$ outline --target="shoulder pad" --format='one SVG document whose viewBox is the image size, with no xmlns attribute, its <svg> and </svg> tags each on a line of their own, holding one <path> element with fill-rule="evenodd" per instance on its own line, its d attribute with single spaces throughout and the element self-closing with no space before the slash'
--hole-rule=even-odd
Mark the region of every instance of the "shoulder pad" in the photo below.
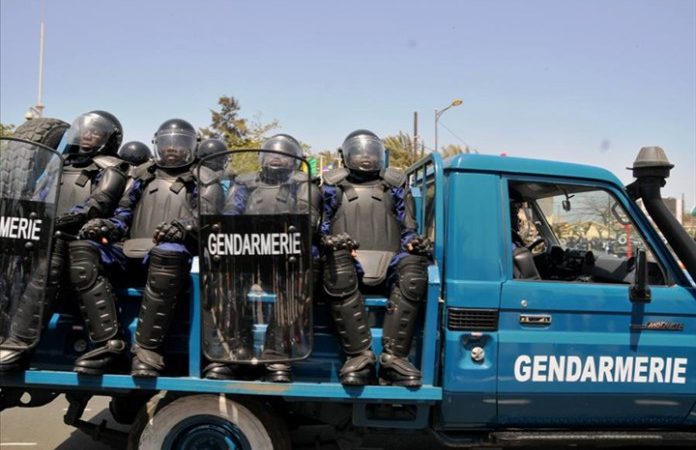
<svg viewBox="0 0 696 450">
<path fill-rule="evenodd" d="M 308 174 L 304 172 L 300 171 L 294 171 L 291 176 L 290 179 L 293 181 L 299 183 L 306 182 L 311 179 L 310 178 Z"/>
<path fill-rule="evenodd" d="M 336 185 L 347 178 L 349 174 L 348 169 L 344 168 L 338 168 L 331 171 L 324 175 L 324 180 L 325 184 L 332 185 Z"/>
<path fill-rule="evenodd" d="M 125 162 L 118 158 L 112 156 L 102 155 L 98 155 L 93 158 L 94 164 L 101 169 L 104 169 L 110 167 L 119 166 Z"/>
<path fill-rule="evenodd" d="M 236 176 L 235 181 L 236 184 L 241 184 L 250 187 L 257 185 L 259 182 L 259 177 L 257 173 L 244 173 Z"/>
<path fill-rule="evenodd" d="M 193 175 L 201 184 L 206 185 L 212 184 L 220 181 L 220 178 L 218 172 L 211 169 L 205 166 L 200 166 L 198 170 L 193 170 Z"/>
<path fill-rule="evenodd" d="M 154 176 L 152 172 L 156 166 L 155 165 L 154 161 L 148 161 L 138 166 L 133 168 L 131 174 L 132 174 L 132 178 L 137 179 L 142 179 L 144 180 L 149 179 Z"/>
<path fill-rule="evenodd" d="M 387 168 L 382 171 L 381 176 L 386 183 L 393 187 L 401 187 L 405 184 L 406 180 L 406 176 L 404 172 L 398 169 L 391 168 Z"/>
</svg>

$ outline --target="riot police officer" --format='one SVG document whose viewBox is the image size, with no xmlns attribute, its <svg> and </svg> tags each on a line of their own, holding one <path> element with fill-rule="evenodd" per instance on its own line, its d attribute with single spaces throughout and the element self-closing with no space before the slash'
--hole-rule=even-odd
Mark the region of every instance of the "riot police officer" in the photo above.
<svg viewBox="0 0 696 450">
<path fill-rule="evenodd" d="M 96 110 L 78 116 L 66 132 L 63 150 L 65 157 L 57 208 L 55 230 L 74 235 L 90 218 L 107 217 L 113 213 L 124 191 L 127 181 L 128 165 L 116 157 L 123 135 L 122 125 L 114 115 L 106 111 Z M 23 358 L 38 340 L 42 325 L 59 290 L 65 271 L 67 255 L 67 242 L 59 237 L 54 242 L 50 263 L 43 273 L 36 273 L 24 294 L 13 318 L 9 337 L 4 341 L 0 350 L 0 371 L 12 370 L 21 366 Z M 45 305 L 41 306 L 42 290 Z M 45 288 L 41 280 L 45 277 Z"/>
<path fill-rule="evenodd" d="M 202 141 L 198 147 L 197 154 L 197 159 L 201 160 L 207 156 L 218 153 L 226 152 L 228 150 L 226 145 L 221 139 L 211 138 Z M 228 162 L 227 157 L 223 155 L 217 158 L 207 158 L 202 164 L 217 172 L 224 172 Z"/>
<path fill-rule="evenodd" d="M 130 141 L 122 145 L 118 152 L 118 156 L 123 160 L 134 166 L 138 166 L 146 162 L 151 159 L 151 153 L 149 148 L 145 143 L 138 141 Z"/>
<path fill-rule="evenodd" d="M 177 297 L 185 288 L 193 254 L 196 250 L 195 238 L 197 209 L 199 204 L 203 210 L 219 210 L 223 199 L 222 190 L 213 172 L 204 168 L 197 174 L 192 170 L 198 138 L 196 131 L 190 123 L 180 119 L 172 119 L 164 122 L 154 135 L 154 160 L 138 167 L 134 174 L 134 182 L 121 200 L 114 216 L 109 219 L 96 219 L 89 222 L 80 230 L 80 236 L 87 239 L 70 243 L 71 277 L 80 297 L 82 310 L 90 338 L 98 347 L 78 358 L 75 364 L 75 372 L 86 374 L 100 374 L 107 370 L 125 350 L 125 344 L 120 333 L 114 296 L 110 281 L 99 262 L 99 255 L 108 252 L 129 258 L 129 264 L 140 263 L 147 254 L 147 278 L 137 325 L 131 370 L 131 375 L 150 377 L 158 375 L 165 368 L 162 346 L 172 320 Z M 128 239 L 115 245 L 104 245 L 108 242 L 116 242 L 127 235 Z"/>
<path fill-rule="evenodd" d="M 370 329 L 367 320 L 363 293 L 390 293 L 384 322 L 379 376 L 381 383 L 408 386 L 420 386 L 422 373 L 408 360 L 417 315 L 425 299 L 427 285 L 428 241 L 417 235 L 413 201 L 403 172 L 385 166 L 385 148 L 377 135 L 367 130 L 358 130 L 349 134 L 341 146 L 341 153 L 345 167 L 333 170 L 324 177 L 323 195 L 323 215 L 321 229 L 324 258 L 324 291 L 331 303 L 331 311 L 341 344 L 348 358 L 338 374 L 343 385 L 368 385 L 374 378 L 376 358 L 372 350 Z"/>
<path fill-rule="evenodd" d="M 320 216 L 320 192 L 307 175 L 299 170 L 302 149 L 300 143 L 292 136 L 285 134 L 276 134 L 263 143 L 259 155 L 260 172 L 237 175 L 226 201 L 223 213 L 229 215 L 254 215 L 309 214 L 311 223 L 310 230 L 317 233 Z M 281 323 L 272 309 L 264 341 L 264 349 L 260 360 L 287 359 L 292 324 Z M 284 361 L 265 364 L 265 380 L 275 382 L 291 382 L 291 365 Z M 229 379 L 235 376 L 237 367 L 220 363 L 213 363 L 206 367 L 205 377 L 217 379 Z M 249 347 L 251 339 L 250 325 L 244 322 L 246 317 L 236 317 L 238 333 L 247 335 L 239 339 Z M 272 286 L 272 270 L 265 271 L 261 270 L 259 284 L 263 291 Z M 250 354 L 252 349 L 245 348 L 238 350 L 244 354 Z M 240 305 L 239 311 L 244 311 L 243 305 Z"/>
</svg>

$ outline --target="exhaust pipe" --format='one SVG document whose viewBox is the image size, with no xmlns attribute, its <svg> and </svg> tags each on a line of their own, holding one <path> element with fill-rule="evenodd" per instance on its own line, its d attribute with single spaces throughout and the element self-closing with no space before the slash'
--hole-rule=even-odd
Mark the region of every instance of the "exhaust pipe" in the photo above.
<svg viewBox="0 0 696 450">
<path fill-rule="evenodd" d="M 670 172 L 674 165 L 669 162 L 665 153 L 661 147 L 642 147 L 634 162 L 633 167 L 628 168 L 632 171 L 636 181 L 626 186 L 627 193 L 635 200 L 641 198 L 648 213 L 658 228 L 665 237 L 683 264 L 693 280 L 696 280 L 696 243 L 686 232 L 662 201 L 661 189 L 665 184 Z"/>
</svg>

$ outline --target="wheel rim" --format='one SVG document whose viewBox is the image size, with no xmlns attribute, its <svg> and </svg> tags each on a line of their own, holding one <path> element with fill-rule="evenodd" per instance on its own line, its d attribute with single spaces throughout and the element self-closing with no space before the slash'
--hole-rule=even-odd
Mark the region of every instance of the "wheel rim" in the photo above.
<svg viewBox="0 0 696 450">
<path fill-rule="evenodd" d="M 187 418 L 175 426 L 166 437 L 162 447 L 163 450 L 253 450 L 249 442 L 242 431 L 234 424 L 220 417 L 207 415 L 200 415 Z"/>
</svg>

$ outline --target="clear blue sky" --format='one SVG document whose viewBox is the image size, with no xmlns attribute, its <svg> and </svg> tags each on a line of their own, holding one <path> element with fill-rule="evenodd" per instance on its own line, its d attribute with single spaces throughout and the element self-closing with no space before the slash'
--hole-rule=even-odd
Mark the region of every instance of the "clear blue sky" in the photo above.
<svg viewBox="0 0 696 450">
<path fill-rule="evenodd" d="M 433 111 L 460 97 L 465 103 L 442 115 L 440 133 L 440 145 L 467 143 L 481 152 L 580 162 L 604 166 L 630 182 L 629 166 L 642 145 L 661 145 L 677 166 L 664 192 L 675 197 L 685 193 L 689 208 L 696 204 L 696 0 L 471 1 L 415 2 L 395 1 L 227 1 L 131 0 L 107 1 L 45 0 L 46 54 L 44 94 L 45 114 L 70 121 L 78 114 L 95 108 L 113 111 L 123 122 L 126 138 L 148 141 L 159 124 L 170 117 L 182 117 L 199 127 L 209 125 L 210 113 L 220 95 L 233 95 L 241 101 L 243 117 L 261 114 L 261 121 L 280 120 L 283 132 L 293 134 L 316 150 L 335 149 L 350 130 L 366 127 L 382 135 L 412 130 L 412 113 L 419 111 L 421 133 L 427 145 L 433 147 Z M 0 121 L 20 124 L 27 107 L 36 103 L 40 0 L 0 0 Z"/>
</svg>

